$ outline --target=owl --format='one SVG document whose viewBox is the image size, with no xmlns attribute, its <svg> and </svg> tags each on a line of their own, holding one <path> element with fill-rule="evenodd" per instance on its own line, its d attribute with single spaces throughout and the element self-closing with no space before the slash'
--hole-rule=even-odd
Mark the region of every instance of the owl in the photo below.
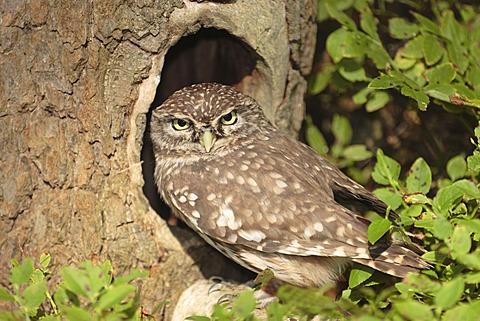
<svg viewBox="0 0 480 321">
<path fill-rule="evenodd" d="M 213 83 L 191 85 L 178 91 L 152 112 L 150 133 L 155 159 L 155 181 L 161 196 L 176 216 L 182 220 L 208 243 L 232 260 L 254 272 L 270 269 L 277 280 L 302 287 L 319 287 L 335 281 L 353 261 L 397 277 L 405 277 L 407 273 L 428 267 L 427 263 L 404 244 L 393 240 L 383 240 L 372 246 L 367 237 L 368 220 L 356 214 L 354 208 L 362 207 L 384 214 L 387 206 L 366 189 L 352 180 L 310 148 L 279 130 L 268 120 L 255 100 L 231 87 Z"/>
</svg>

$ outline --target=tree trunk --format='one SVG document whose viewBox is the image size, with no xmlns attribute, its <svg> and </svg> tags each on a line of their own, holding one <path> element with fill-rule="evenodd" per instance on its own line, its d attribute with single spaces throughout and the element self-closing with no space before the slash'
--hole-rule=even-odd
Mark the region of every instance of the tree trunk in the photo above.
<svg viewBox="0 0 480 321">
<path fill-rule="evenodd" d="M 175 90 L 193 83 L 211 81 L 233 85 L 256 98 L 272 121 L 293 135 L 299 131 L 304 112 L 303 96 L 306 89 L 304 77 L 311 69 L 315 38 L 315 0 L 202 1 L 160 0 L 155 1 L 93 0 L 86 1 L 10 0 L 1 3 L 0 62 L 0 214 L 1 284 L 6 286 L 10 258 L 21 259 L 22 253 L 36 259 L 44 251 L 50 252 L 55 262 L 54 271 L 61 265 L 77 263 L 86 259 L 111 259 L 117 275 L 135 268 L 146 269 L 151 273 L 142 288 L 144 305 L 149 309 L 163 301 L 171 301 L 165 315 L 170 315 L 172 306 L 182 291 L 196 280 L 216 275 L 237 279 L 245 275 L 244 271 L 215 252 L 189 230 L 181 226 L 169 227 L 165 220 L 169 212 L 160 202 L 152 182 L 153 160 L 149 143 L 145 138 L 150 108 L 158 105 Z"/>
</svg>

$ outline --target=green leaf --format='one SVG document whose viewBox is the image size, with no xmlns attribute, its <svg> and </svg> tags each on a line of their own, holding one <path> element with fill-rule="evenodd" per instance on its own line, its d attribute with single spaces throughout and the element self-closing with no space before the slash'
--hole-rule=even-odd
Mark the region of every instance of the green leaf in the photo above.
<svg viewBox="0 0 480 321">
<path fill-rule="evenodd" d="M 373 274 L 374 272 L 375 271 L 371 268 L 366 266 L 360 265 L 354 265 L 351 270 L 348 283 L 350 288 L 354 288 L 368 280 Z"/>
<path fill-rule="evenodd" d="M 363 104 L 367 102 L 367 96 L 374 91 L 374 90 L 368 87 L 365 87 L 359 91 L 352 97 L 355 104 Z"/>
<path fill-rule="evenodd" d="M 363 81 L 367 81 L 369 79 L 366 75 L 365 70 L 361 64 L 352 59 L 344 59 L 338 64 L 339 68 L 338 71 L 342 77 L 351 82 Z"/>
<path fill-rule="evenodd" d="M 472 65 L 470 65 L 467 71 L 465 79 L 473 88 L 474 90 L 478 91 L 480 88 L 480 66 Z"/>
<path fill-rule="evenodd" d="M 430 32 L 431 33 L 436 34 L 438 35 L 440 33 L 437 24 L 431 20 L 415 12 L 412 12 L 413 15 L 421 25 L 422 29 L 423 29 Z"/>
<path fill-rule="evenodd" d="M 96 319 L 88 312 L 88 311 L 76 306 L 63 306 L 62 309 L 66 317 L 69 321 L 91 321 Z"/>
<path fill-rule="evenodd" d="M 390 34 L 393 38 L 400 39 L 410 39 L 414 37 L 419 33 L 419 29 L 418 25 L 411 23 L 406 20 L 402 18 L 393 18 L 389 20 L 389 30 Z"/>
<path fill-rule="evenodd" d="M 476 151 L 474 151 L 473 155 L 467 157 L 467 162 L 469 170 L 474 171 L 480 170 L 480 152 Z"/>
<path fill-rule="evenodd" d="M 391 207 L 392 210 L 395 210 L 399 208 L 402 203 L 402 196 L 400 195 L 390 188 L 378 188 L 374 190 L 374 193 L 378 198 Z"/>
<path fill-rule="evenodd" d="M 480 236 L 480 219 L 472 219 L 468 220 L 459 220 L 457 224 L 462 225 L 466 227 L 469 232 L 479 234 Z"/>
<path fill-rule="evenodd" d="M 314 124 L 311 117 L 307 115 L 306 120 L 306 124 L 307 122 L 305 137 L 308 144 L 311 147 L 319 154 L 323 156 L 327 155 L 329 148 L 324 137 L 319 130 Z"/>
<path fill-rule="evenodd" d="M 327 38 L 326 43 L 326 49 L 335 64 L 337 64 L 344 58 L 343 49 L 342 47 L 345 42 L 346 35 L 349 31 L 344 28 L 340 28 L 331 33 Z"/>
<path fill-rule="evenodd" d="M 333 73 L 337 70 L 337 66 L 331 65 L 326 65 L 321 71 L 317 72 L 315 72 L 312 79 L 310 79 L 309 86 L 310 84 L 310 88 L 309 90 L 312 95 L 314 95 L 318 94 L 324 90 L 329 84 Z"/>
<path fill-rule="evenodd" d="M 412 67 L 416 64 L 417 60 L 416 59 L 406 58 L 402 56 L 400 51 L 395 55 L 394 60 L 394 64 L 396 67 L 397 68 L 402 70 L 406 70 Z"/>
<path fill-rule="evenodd" d="M 431 309 L 428 305 L 420 303 L 420 302 L 412 300 L 408 300 L 408 301 L 396 303 L 394 306 L 398 313 L 402 316 L 408 320 L 417 321 L 429 321 L 434 320 L 433 315 Z"/>
<path fill-rule="evenodd" d="M 14 296 L 6 289 L 4 287 L 0 286 L 0 300 L 3 301 L 9 301 L 14 300 Z"/>
<path fill-rule="evenodd" d="M 449 97 L 449 101 L 453 104 L 461 106 L 465 105 L 477 108 L 480 108 L 480 99 L 474 98 L 471 96 L 459 94 L 456 94 Z M 457 85 L 454 85 L 455 89 L 458 89 Z"/>
<path fill-rule="evenodd" d="M 406 186 L 409 193 L 414 193 L 419 192 L 425 194 L 429 193 L 432 180 L 432 174 L 430 168 L 422 157 L 416 159 L 416 160 L 412 165 L 407 175 L 406 182 Z"/>
<path fill-rule="evenodd" d="M 31 311 L 36 311 L 41 304 L 42 304 L 46 297 L 45 293 L 47 289 L 46 288 L 46 282 L 44 279 L 43 281 L 35 283 L 30 284 L 23 292 L 24 302 L 24 307 Z"/>
<path fill-rule="evenodd" d="M 45 273 L 38 269 L 35 269 L 31 275 L 30 279 L 31 279 L 32 282 L 37 282 L 41 281 L 45 279 Z"/>
<path fill-rule="evenodd" d="M 414 226 L 417 227 L 425 229 L 431 232 L 433 232 L 436 220 L 434 220 L 434 215 L 432 212 L 428 211 L 424 212 L 421 218 L 415 221 Z"/>
<path fill-rule="evenodd" d="M 398 180 L 400 173 L 401 168 L 399 163 L 384 154 L 382 150 L 378 149 L 376 154 L 377 162 L 374 167 L 372 174 L 372 179 L 379 184 L 386 185 L 391 185 L 395 188 L 398 187 Z"/>
<path fill-rule="evenodd" d="M 462 295 L 464 290 L 464 282 L 461 277 L 456 277 L 458 278 L 453 279 L 445 284 L 443 286 L 434 298 L 434 302 L 436 306 L 444 310 L 445 310 L 453 306 L 458 302 Z"/>
<path fill-rule="evenodd" d="M 405 71 L 405 76 L 411 79 L 420 87 L 421 87 L 425 86 L 426 82 L 424 75 L 425 70 L 426 70 L 424 62 L 418 61 L 413 67 Z"/>
<path fill-rule="evenodd" d="M 404 211 L 402 213 L 409 216 L 410 217 L 417 217 L 421 215 L 423 211 L 423 207 L 419 205 L 413 205 L 411 206 L 410 206 Z"/>
<path fill-rule="evenodd" d="M 22 263 L 23 264 L 19 265 L 14 264 L 14 266 L 11 270 L 11 274 L 10 279 L 12 283 L 12 284 L 17 285 L 25 284 L 30 282 L 30 278 L 34 270 L 32 258 L 25 258 Z M 14 263 L 13 260 L 12 263 Z"/>
<path fill-rule="evenodd" d="M 382 108 L 387 104 L 390 99 L 390 96 L 384 91 L 375 91 L 372 96 L 368 101 L 365 106 L 367 112 L 372 112 L 378 110 Z"/>
<path fill-rule="evenodd" d="M 380 44 L 376 44 L 372 42 L 370 42 L 367 49 L 366 54 L 374 63 L 376 67 L 380 70 L 385 70 L 391 66 L 391 58 L 390 56 L 384 47 Z"/>
<path fill-rule="evenodd" d="M 403 198 L 404 202 L 408 204 L 429 204 L 430 202 L 430 201 L 426 195 L 419 193 L 415 193 L 413 194 L 405 194 Z"/>
<path fill-rule="evenodd" d="M 452 236 L 453 230 L 452 224 L 448 220 L 443 217 L 439 217 L 436 221 L 435 219 L 433 234 L 439 239 L 444 240 L 448 238 Z"/>
<path fill-rule="evenodd" d="M 208 317 L 204 316 L 190 316 L 186 318 L 186 320 L 199 321 L 212 321 L 212 319 Z"/>
<path fill-rule="evenodd" d="M 475 272 L 477 273 L 469 273 L 464 276 L 465 280 L 465 283 L 470 284 L 480 284 L 480 272 Z"/>
<path fill-rule="evenodd" d="M 250 317 L 256 307 L 256 301 L 255 299 L 252 291 L 248 291 L 241 293 L 236 300 L 232 311 L 234 315 L 242 319 L 246 319 Z"/>
<path fill-rule="evenodd" d="M 450 159 L 447 164 L 446 169 L 449 176 L 452 181 L 455 181 L 465 176 L 467 169 L 467 164 L 464 157 L 465 156 L 459 155 Z"/>
<path fill-rule="evenodd" d="M 339 22 L 343 25 L 347 27 L 351 30 L 356 30 L 357 28 L 355 22 L 347 15 L 338 9 L 337 5 L 338 1 L 332 0 L 326 0 L 325 3 L 325 7 L 330 16 Z"/>
<path fill-rule="evenodd" d="M 60 272 L 63 279 L 63 283 L 66 289 L 70 290 L 72 292 L 77 295 L 87 297 L 86 289 L 88 288 L 88 279 L 84 272 L 73 268 L 69 266 L 62 267 Z"/>
<path fill-rule="evenodd" d="M 327 51 L 331 56 L 333 61 L 338 64 L 343 58 L 348 58 L 363 57 L 365 54 L 367 46 L 364 39 L 356 33 L 348 30 L 344 28 L 340 28 L 331 33 L 328 37 L 326 41 L 326 47 Z"/>
<path fill-rule="evenodd" d="M 282 305 L 277 302 L 273 302 L 267 306 L 268 321 L 285 321 L 284 316 L 287 314 L 288 308 L 286 305 Z"/>
<path fill-rule="evenodd" d="M 5 321 L 18 321 L 25 320 L 25 316 L 19 311 L 14 311 L 8 312 L 0 311 L 0 320 Z"/>
<path fill-rule="evenodd" d="M 467 254 L 470 250 L 472 245 L 471 234 L 465 226 L 457 225 L 454 229 L 450 242 L 448 244 L 450 249 L 457 254 Z"/>
<path fill-rule="evenodd" d="M 412 98 L 417 102 L 418 109 L 422 111 L 426 110 L 430 101 L 430 100 L 426 94 L 421 90 L 415 90 L 408 86 L 403 86 L 401 89 L 401 93 L 405 96 Z"/>
<path fill-rule="evenodd" d="M 51 261 L 51 257 L 49 253 L 45 252 L 46 253 L 42 253 L 40 257 L 40 265 L 41 265 L 43 270 L 47 270 L 48 266 L 49 266 Z"/>
<path fill-rule="evenodd" d="M 369 83 L 368 87 L 374 89 L 387 89 L 401 86 L 404 84 L 402 80 L 397 77 L 389 75 L 384 74 L 380 74 L 382 75 L 374 79 Z"/>
<path fill-rule="evenodd" d="M 269 285 L 270 281 L 274 278 L 274 274 L 272 270 L 268 268 L 267 269 L 260 271 L 253 281 L 253 285 L 254 284 L 258 286 L 259 284 L 261 289 L 265 288 Z"/>
<path fill-rule="evenodd" d="M 447 311 L 445 313 L 442 318 L 442 320 L 449 321 L 454 321 L 458 320 L 465 321 L 478 321 L 478 311 L 480 311 L 480 302 L 478 301 L 476 302 L 469 302 L 468 304 L 460 303 L 458 305 Z"/>
<path fill-rule="evenodd" d="M 427 252 L 422 255 L 422 258 L 428 261 L 429 262 L 437 262 L 441 263 L 445 260 L 446 256 L 436 251 L 429 251 L 431 252 Z"/>
<path fill-rule="evenodd" d="M 467 32 L 465 27 L 460 24 L 455 18 L 453 11 L 447 10 L 443 12 L 443 20 L 440 27 L 440 34 L 455 44 L 455 46 L 458 46 L 465 41 Z"/>
<path fill-rule="evenodd" d="M 388 232 L 391 226 L 391 222 L 387 219 L 379 219 L 374 221 L 369 225 L 367 233 L 369 242 L 373 245 L 374 244 L 384 235 Z"/>
<path fill-rule="evenodd" d="M 456 206 L 458 201 L 462 198 L 462 191 L 454 186 L 449 186 L 440 189 L 436 195 L 433 200 L 433 205 L 437 212 L 440 213 L 445 214 Z"/>
<path fill-rule="evenodd" d="M 372 12 L 368 6 L 366 6 L 364 10 L 360 13 L 360 25 L 362 29 L 363 30 L 371 37 L 376 41 L 380 42 L 380 38 L 378 34 L 377 29 L 378 20 L 373 16 Z"/>
<path fill-rule="evenodd" d="M 469 65 L 468 53 L 466 48 L 462 46 L 458 45 L 455 44 L 451 42 L 447 42 L 447 49 L 448 55 L 450 59 L 456 66 L 460 74 L 464 74 L 464 73 Z"/>
<path fill-rule="evenodd" d="M 477 250 L 470 254 L 461 254 L 455 253 L 457 257 L 456 256 L 457 261 L 458 261 L 462 264 L 469 267 L 470 269 L 479 270 L 480 270 L 480 250 L 477 249 Z"/>
<path fill-rule="evenodd" d="M 342 153 L 343 157 L 349 160 L 356 161 L 362 161 L 371 158 L 373 155 L 373 153 L 367 150 L 365 145 L 359 144 L 353 144 L 355 145 L 350 145 L 345 148 Z"/>
<path fill-rule="evenodd" d="M 347 118 L 337 114 L 335 114 L 332 121 L 332 132 L 335 137 L 340 143 L 340 144 L 344 146 L 349 144 L 352 138 L 352 129 L 349 121 Z"/>
<path fill-rule="evenodd" d="M 332 300 L 325 297 L 323 293 L 322 289 L 310 288 L 301 288 L 290 285 L 283 285 L 278 289 L 277 296 L 280 301 L 290 305 L 294 304 L 295 308 L 301 311 L 306 314 L 318 314 L 327 309 L 335 309 L 336 306 Z"/>
<path fill-rule="evenodd" d="M 425 88 L 424 86 L 424 91 L 430 96 L 437 99 L 447 102 L 451 101 L 450 97 L 456 94 L 456 91 L 451 85 L 447 84 L 437 84 L 431 83 L 433 84 L 428 84 Z"/>
<path fill-rule="evenodd" d="M 430 66 L 436 63 L 442 58 L 445 53 L 445 50 L 438 39 L 438 37 L 429 33 L 426 33 L 423 38 L 423 50 L 426 63 Z"/>
<path fill-rule="evenodd" d="M 448 84 L 452 82 L 455 78 L 456 76 L 456 68 L 451 64 L 453 63 L 447 62 L 449 63 L 444 63 L 436 66 L 426 71 L 425 74 L 427 78 L 430 83 L 439 84 Z"/>
<path fill-rule="evenodd" d="M 420 35 L 410 40 L 401 48 L 397 51 L 402 57 L 417 60 L 421 59 L 424 55 L 424 50 L 423 52 L 424 46 L 423 47 L 424 39 L 422 35 Z"/>
<path fill-rule="evenodd" d="M 96 309 L 100 314 L 100 311 L 105 311 L 114 307 L 117 305 L 129 295 L 135 291 L 135 287 L 130 284 L 122 284 L 111 288 L 107 291 L 101 296 L 96 304 Z"/>
</svg>

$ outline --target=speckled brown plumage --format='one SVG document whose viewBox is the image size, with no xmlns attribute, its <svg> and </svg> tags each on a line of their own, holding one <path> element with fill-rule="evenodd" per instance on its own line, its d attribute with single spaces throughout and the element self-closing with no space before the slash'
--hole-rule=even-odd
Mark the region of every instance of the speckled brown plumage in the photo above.
<svg viewBox="0 0 480 321">
<path fill-rule="evenodd" d="M 321 286 L 336 279 L 346 266 L 353 261 L 366 265 L 395 276 L 403 277 L 408 273 L 428 266 L 419 256 L 400 244 L 382 243 L 373 248 L 368 244 L 367 231 L 369 221 L 357 215 L 346 205 L 350 203 L 360 204 L 383 213 L 387 206 L 361 186 L 353 181 L 307 146 L 293 139 L 275 128 L 266 118 L 257 103 L 251 98 L 227 86 L 216 84 L 197 84 L 178 91 L 152 112 L 151 133 L 156 163 L 155 180 L 162 197 L 178 217 L 184 221 L 210 244 L 227 256 L 248 269 L 258 272 L 268 268 L 282 281 L 301 286 Z"/>
</svg>

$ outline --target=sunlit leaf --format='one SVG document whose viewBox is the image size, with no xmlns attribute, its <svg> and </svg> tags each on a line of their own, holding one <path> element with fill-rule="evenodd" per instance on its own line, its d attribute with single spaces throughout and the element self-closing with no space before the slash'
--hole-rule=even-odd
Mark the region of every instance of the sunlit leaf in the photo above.
<svg viewBox="0 0 480 321">
<path fill-rule="evenodd" d="M 378 110 L 382 108 L 389 102 L 390 98 L 390 97 L 387 92 L 383 91 L 375 91 L 372 95 L 371 97 L 365 105 L 366 111 L 371 112 Z"/>
<path fill-rule="evenodd" d="M 411 23 L 406 20 L 402 18 L 393 18 L 389 20 L 389 30 L 390 34 L 393 38 L 400 39 L 410 39 L 417 35 L 419 33 L 419 29 L 418 25 Z"/>
<path fill-rule="evenodd" d="M 354 288 L 363 283 L 367 280 L 373 275 L 374 271 L 373 269 L 366 266 L 362 266 L 354 265 L 350 272 L 349 279 L 348 283 L 350 288 Z"/>
<path fill-rule="evenodd" d="M 443 285 L 442 289 L 438 292 L 434 298 L 435 305 L 442 309 L 446 309 L 451 307 L 456 304 L 461 297 L 463 293 L 464 289 L 464 281 L 459 276 Z"/>
<path fill-rule="evenodd" d="M 436 63 L 441 59 L 445 52 L 445 50 L 441 44 L 437 36 L 434 35 L 429 33 L 426 33 L 423 38 L 423 47 L 424 55 L 426 63 L 430 66 Z"/>
<path fill-rule="evenodd" d="M 387 219 L 379 219 L 370 223 L 367 234 L 368 234 L 368 239 L 371 244 L 375 244 L 378 240 L 388 232 L 390 228 L 392 223 Z"/>
<path fill-rule="evenodd" d="M 432 180 L 432 174 L 430 168 L 423 158 L 417 158 L 415 162 L 411 166 L 406 179 L 406 186 L 409 193 L 413 193 L 418 192 L 425 194 L 429 193 Z"/>
</svg>

